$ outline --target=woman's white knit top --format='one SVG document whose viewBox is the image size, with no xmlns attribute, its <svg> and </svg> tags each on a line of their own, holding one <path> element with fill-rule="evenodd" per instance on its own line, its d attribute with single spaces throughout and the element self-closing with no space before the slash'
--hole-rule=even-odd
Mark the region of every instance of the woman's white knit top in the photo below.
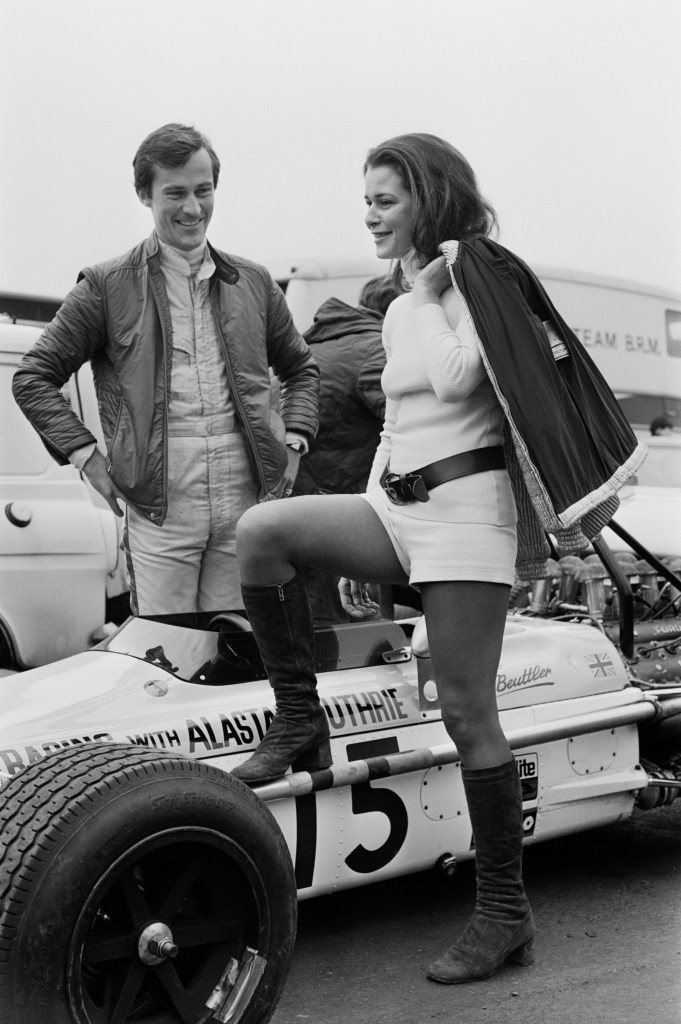
<svg viewBox="0 0 681 1024">
<path fill-rule="evenodd" d="M 503 413 L 486 374 L 474 333 L 452 289 L 448 289 L 441 298 L 442 304 L 430 303 L 415 308 L 411 292 L 401 295 L 391 303 L 384 321 L 383 340 L 388 360 L 381 379 L 386 398 L 385 421 L 367 489 L 376 485 L 388 460 L 392 472 L 408 472 L 456 453 L 502 443 Z"/>
</svg>

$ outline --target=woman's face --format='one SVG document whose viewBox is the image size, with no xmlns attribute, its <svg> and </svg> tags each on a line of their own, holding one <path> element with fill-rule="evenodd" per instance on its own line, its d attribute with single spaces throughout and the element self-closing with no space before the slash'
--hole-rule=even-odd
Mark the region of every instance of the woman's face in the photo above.
<svg viewBox="0 0 681 1024">
<path fill-rule="evenodd" d="M 399 173 L 392 166 L 380 165 L 368 169 L 365 179 L 365 201 L 368 208 L 365 221 L 374 238 L 377 256 L 382 259 L 400 259 L 408 253 L 413 244 L 413 206 L 411 194 L 407 190 Z"/>
</svg>

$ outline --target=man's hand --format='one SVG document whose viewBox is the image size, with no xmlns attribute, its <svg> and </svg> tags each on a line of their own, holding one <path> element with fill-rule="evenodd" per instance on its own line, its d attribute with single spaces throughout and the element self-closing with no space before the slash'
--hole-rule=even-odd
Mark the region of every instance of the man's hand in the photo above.
<svg viewBox="0 0 681 1024">
<path fill-rule="evenodd" d="M 347 578 L 341 578 L 338 585 L 341 604 L 348 617 L 355 619 L 363 619 L 372 618 L 380 614 L 380 606 L 372 600 L 369 591 L 369 585 L 358 581 L 352 581 Z"/>
<path fill-rule="evenodd" d="M 85 464 L 82 471 L 92 486 L 106 501 L 116 516 L 122 517 L 124 513 L 117 500 L 125 502 L 124 496 L 112 480 L 106 468 L 106 462 L 100 450 L 96 449 Z"/>
<path fill-rule="evenodd" d="M 292 493 L 299 469 L 301 455 L 298 451 L 287 445 L 288 463 L 287 468 L 283 476 L 282 487 L 283 485 L 282 497 L 290 497 Z"/>
</svg>

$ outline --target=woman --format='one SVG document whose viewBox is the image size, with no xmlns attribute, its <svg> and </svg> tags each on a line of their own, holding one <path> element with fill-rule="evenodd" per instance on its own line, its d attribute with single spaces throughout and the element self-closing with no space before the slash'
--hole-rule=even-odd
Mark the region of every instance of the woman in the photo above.
<svg viewBox="0 0 681 1024">
<path fill-rule="evenodd" d="M 243 600 L 276 695 L 277 713 L 260 747 L 232 773 L 247 782 L 266 781 L 293 769 L 326 767 L 331 763 L 328 724 L 315 690 L 312 619 L 297 567 L 312 564 L 341 576 L 342 602 L 350 617 L 363 618 L 376 613 L 364 581 L 381 584 L 410 583 L 420 590 L 443 721 L 461 757 L 463 779 L 475 840 L 478 889 L 475 912 L 461 938 L 427 972 L 436 982 L 457 983 L 488 977 L 506 960 L 531 964 L 535 927 L 521 878 L 522 803 L 519 777 L 498 717 L 495 683 L 516 556 L 516 505 L 503 451 L 504 411 L 474 328 L 438 247 L 447 240 L 487 239 L 497 221 L 493 210 L 480 194 L 473 171 L 462 154 L 435 136 L 415 134 L 392 139 L 369 152 L 365 168 L 366 221 L 380 258 L 394 261 L 402 293 L 387 310 L 383 335 L 388 359 L 381 383 L 387 397 L 384 428 L 365 495 L 320 495 L 262 504 L 246 512 L 238 525 L 237 548 L 243 583 Z M 485 289 L 486 269 L 473 266 Z"/>
<path fill-rule="evenodd" d="M 314 564 L 341 575 L 343 603 L 351 617 L 361 618 L 374 610 L 363 581 L 388 584 L 408 581 L 419 586 L 445 726 L 461 756 L 479 863 L 489 884 L 481 885 L 476 914 L 458 945 L 430 968 L 430 977 L 450 983 L 488 976 L 509 956 L 530 963 L 534 926 L 520 873 L 522 833 L 520 781 L 498 718 L 495 684 L 516 553 L 515 510 L 508 476 L 502 465 L 443 482 L 429 492 L 429 501 L 394 506 L 379 481 L 389 459 L 392 473 L 405 473 L 471 449 L 501 453 L 503 415 L 481 361 L 474 336 L 463 317 L 438 243 L 477 232 L 488 234 L 495 223 L 494 212 L 479 194 L 474 174 L 465 159 L 442 140 L 417 135 L 401 137 L 370 152 L 365 169 L 366 221 L 381 259 L 399 260 L 406 290 L 388 309 L 384 331 L 388 361 L 382 382 L 387 398 L 385 427 L 365 496 L 309 496 L 260 505 L 242 516 L 237 534 L 245 605 L 277 697 L 277 714 L 261 747 L 233 773 L 248 782 L 277 777 L 289 767 L 325 767 L 331 763 L 327 719 L 317 700 L 313 666 L 313 637 L 305 593 L 298 579 L 296 566 Z"/>
</svg>

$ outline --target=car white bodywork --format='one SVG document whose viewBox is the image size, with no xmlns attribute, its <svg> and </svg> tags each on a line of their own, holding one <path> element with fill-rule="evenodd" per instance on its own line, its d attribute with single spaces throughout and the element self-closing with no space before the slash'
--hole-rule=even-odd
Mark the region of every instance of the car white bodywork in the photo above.
<svg viewBox="0 0 681 1024">
<path fill-rule="evenodd" d="M 0 938 L 8 956 L 0 965 L 0 980 L 17 1024 L 34 1024 L 43 1005 L 61 1007 L 60 1024 L 216 1020 L 253 1024 L 269 1020 L 283 985 L 294 945 L 296 901 L 434 867 L 451 875 L 457 862 L 475 855 L 458 754 L 444 728 L 428 648 L 425 620 L 350 624 L 317 631 L 316 663 L 321 701 L 329 721 L 334 765 L 321 771 L 288 773 L 251 791 L 229 773 L 258 745 L 272 717 L 274 700 L 246 619 L 224 614 L 193 617 L 193 625 L 133 618 L 99 647 L 56 664 L 0 679 L 0 814 L 4 852 L 0 860 Z M 500 718 L 521 779 L 526 844 L 626 819 L 636 808 L 665 807 L 681 793 L 681 578 L 659 563 L 657 586 L 620 574 L 614 553 L 597 537 L 593 542 L 606 574 L 577 558 L 561 560 L 554 580 L 538 581 L 508 618 L 496 684 Z"/>
<path fill-rule="evenodd" d="M 312 786 L 304 772 L 296 794 L 296 776 L 288 776 L 283 790 L 260 787 L 289 844 L 301 898 L 422 869 L 445 857 L 472 857 L 471 830 L 456 756 L 395 777 L 353 779 L 353 765 L 420 749 L 453 750 L 443 726 L 428 657 L 416 657 L 402 628 L 394 622 L 344 626 L 324 634 L 337 670 L 319 673 L 319 690 L 331 727 L 334 767 Z M 0 682 L 4 712 L 0 740 L 0 767 L 9 777 L 54 750 L 87 742 L 125 742 L 203 759 L 227 771 L 247 757 L 263 735 L 273 711 L 273 695 L 265 679 L 213 687 L 186 681 L 215 650 L 216 634 L 134 618 L 99 649 Z M 637 792 L 648 784 L 639 762 L 637 721 L 651 713 L 650 699 L 631 683 L 618 650 L 605 635 L 589 625 L 560 623 L 513 615 L 508 620 L 497 686 L 502 725 L 510 737 L 529 739 L 516 746 L 517 763 L 523 781 L 526 837 L 531 842 L 621 819 L 631 814 Z M 541 736 L 568 721 L 567 733 L 547 743 Z M 418 628 L 412 643 L 428 655 Z"/>
</svg>

